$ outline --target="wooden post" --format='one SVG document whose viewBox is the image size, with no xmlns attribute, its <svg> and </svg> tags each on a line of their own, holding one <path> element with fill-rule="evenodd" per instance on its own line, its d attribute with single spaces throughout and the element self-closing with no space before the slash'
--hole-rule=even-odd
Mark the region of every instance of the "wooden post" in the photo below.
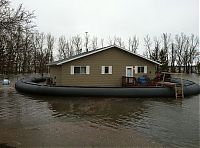
<svg viewBox="0 0 200 148">
<path fill-rule="evenodd" d="M 163 79 L 163 83 L 165 80 L 165 74 L 164 72 Z"/>
</svg>

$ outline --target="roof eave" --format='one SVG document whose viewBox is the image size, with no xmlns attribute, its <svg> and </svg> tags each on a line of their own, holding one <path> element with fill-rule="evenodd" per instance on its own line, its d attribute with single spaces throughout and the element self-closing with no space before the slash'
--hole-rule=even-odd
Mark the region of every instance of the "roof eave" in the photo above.
<svg viewBox="0 0 200 148">
<path fill-rule="evenodd" d="M 77 57 L 70 59 L 57 63 L 57 65 L 62 65 L 63 64 L 77 59 L 91 55 L 105 50 L 113 47 L 117 47 L 112 45 L 110 46 L 105 47 L 100 50 L 95 50 L 94 52 L 86 53 L 85 55 L 81 55 Z"/>
<path fill-rule="evenodd" d="M 53 63 L 54 64 L 48 63 L 50 64 L 46 64 L 46 66 L 57 66 L 59 64 Z"/>
</svg>

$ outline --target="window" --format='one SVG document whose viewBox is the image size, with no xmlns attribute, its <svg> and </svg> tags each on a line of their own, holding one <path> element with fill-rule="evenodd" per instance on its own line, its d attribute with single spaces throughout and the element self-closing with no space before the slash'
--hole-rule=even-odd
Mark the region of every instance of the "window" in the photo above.
<svg viewBox="0 0 200 148">
<path fill-rule="evenodd" d="M 71 66 L 71 74 L 89 74 L 90 72 L 90 67 L 88 66 Z"/>
<path fill-rule="evenodd" d="M 109 74 L 109 67 L 107 66 L 105 66 L 105 74 Z"/>
<path fill-rule="evenodd" d="M 86 67 L 74 67 L 74 74 L 86 74 Z"/>
<path fill-rule="evenodd" d="M 112 74 L 112 66 L 102 66 L 101 69 L 101 74 Z"/>
<path fill-rule="evenodd" d="M 138 73 L 142 73 L 147 74 L 147 66 L 135 66 L 135 73 L 137 74 Z"/>
<path fill-rule="evenodd" d="M 140 66 L 142 67 L 138 67 L 138 73 L 144 73 L 144 67 Z"/>
</svg>

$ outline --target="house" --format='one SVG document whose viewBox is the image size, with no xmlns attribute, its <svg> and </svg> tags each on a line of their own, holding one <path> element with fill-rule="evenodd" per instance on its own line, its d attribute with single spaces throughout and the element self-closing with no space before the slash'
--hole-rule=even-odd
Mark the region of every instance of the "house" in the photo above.
<svg viewBox="0 0 200 148">
<path fill-rule="evenodd" d="M 150 78 L 155 78 L 155 73 L 157 68 L 160 64 L 158 62 L 151 60 L 120 47 L 116 46 L 109 46 L 102 48 L 87 52 L 62 60 L 58 61 L 48 64 L 49 68 L 50 77 L 53 78 L 53 82 L 57 85 L 62 86 L 98 86 L 115 87 L 122 86 L 122 76 L 139 78 L 141 76 L 146 75 Z"/>
</svg>

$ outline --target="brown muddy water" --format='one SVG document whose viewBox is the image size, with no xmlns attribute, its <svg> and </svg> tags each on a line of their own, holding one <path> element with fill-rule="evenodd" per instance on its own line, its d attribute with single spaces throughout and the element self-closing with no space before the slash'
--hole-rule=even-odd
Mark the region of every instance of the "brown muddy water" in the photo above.
<svg viewBox="0 0 200 148">
<path fill-rule="evenodd" d="M 50 97 L 27 95 L 19 93 L 13 88 L 16 77 L 12 79 L 12 84 L 9 86 L 2 86 L 0 83 L 0 146 L 25 147 L 183 147 L 187 148 L 192 147 L 196 148 L 200 146 L 199 142 L 200 138 L 199 132 L 200 118 L 199 106 L 200 104 L 200 95 L 188 97 L 182 100 L 177 100 L 174 98 L 113 98 L 78 98 L 56 97 Z M 196 75 L 185 75 L 185 78 L 192 80 L 198 83 L 200 79 L 200 77 Z"/>
</svg>

